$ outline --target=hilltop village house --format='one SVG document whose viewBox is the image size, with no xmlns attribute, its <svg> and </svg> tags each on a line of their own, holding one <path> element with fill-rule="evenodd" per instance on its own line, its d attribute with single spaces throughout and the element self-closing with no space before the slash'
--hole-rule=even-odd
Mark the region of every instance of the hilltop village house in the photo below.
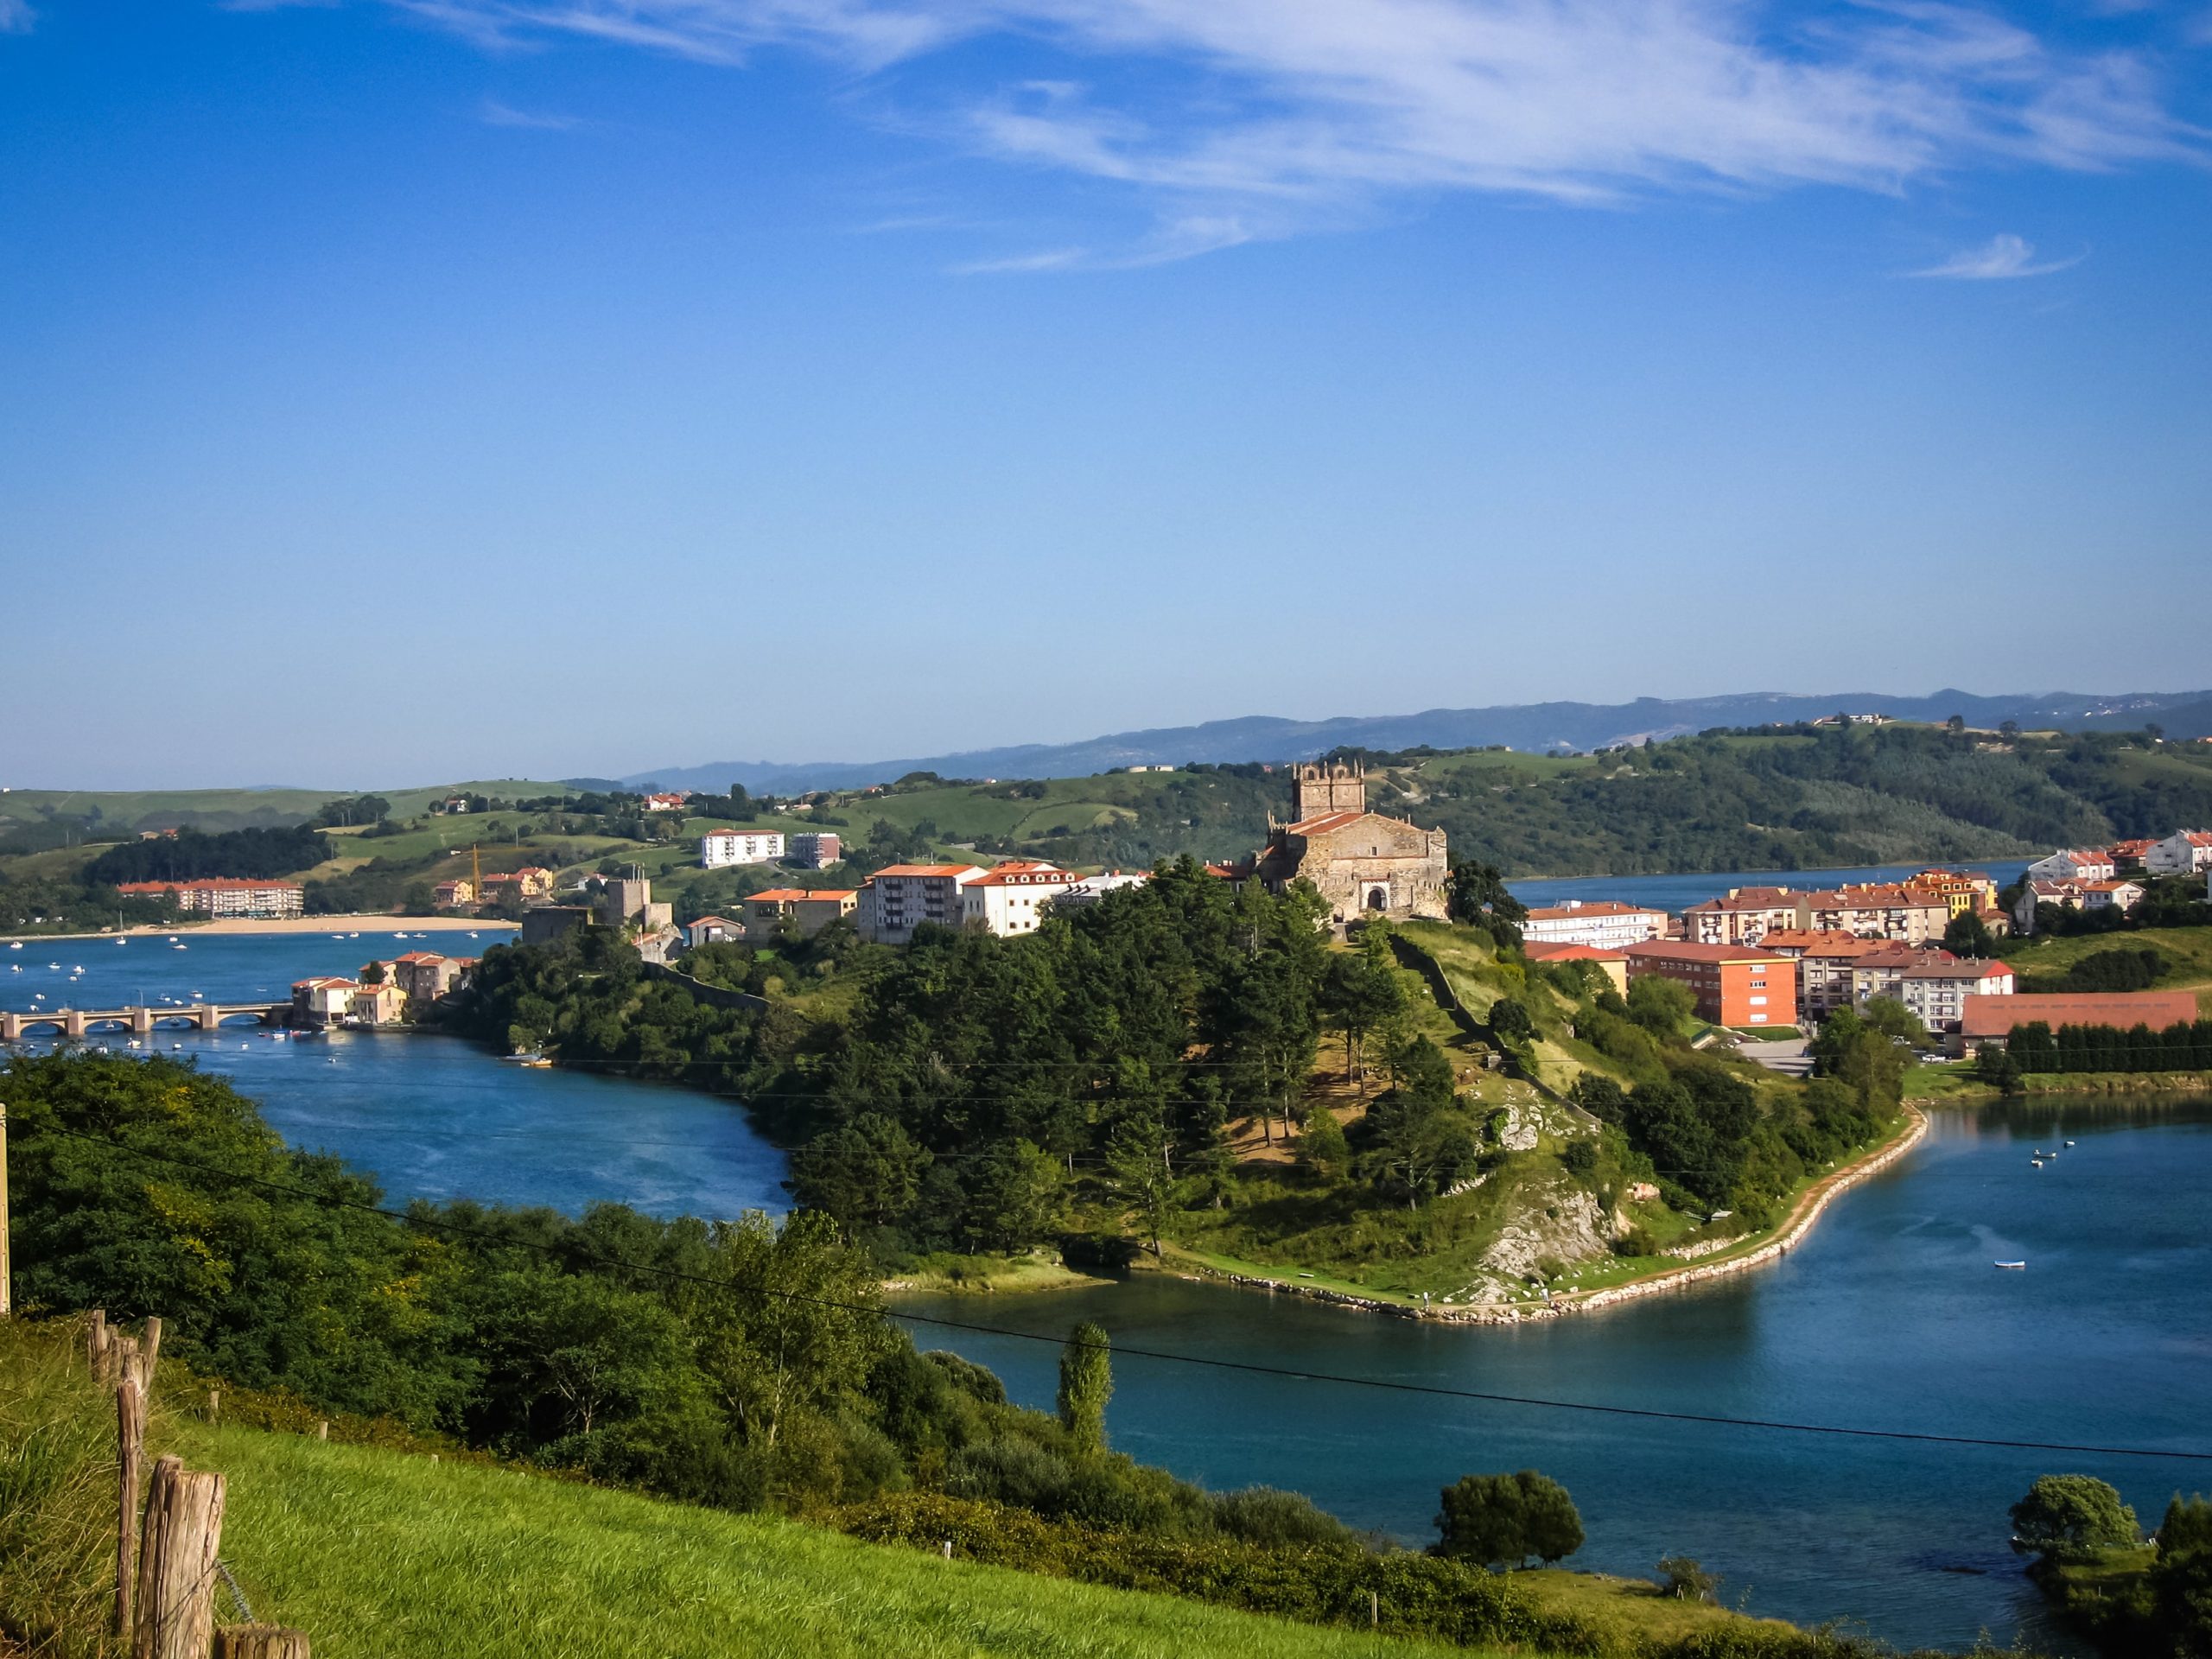
<svg viewBox="0 0 2212 1659">
<path fill-rule="evenodd" d="M 1368 810 L 1363 766 L 1310 762 L 1297 767 L 1294 779 L 1294 820 L 1284 825 L 1270 822 L 1268 842 L 1251 859 L 1248 870 L 1274 893 L 1284 892 L 1297 880 L 1309 880 L 1328 903 L 1332 920 L 1340 924 L 1373 914 L 1395 919 L 1442 918 L 1446 915 L 1445 888 L 1449 868 L 1446 835 Z"/>
</svg>

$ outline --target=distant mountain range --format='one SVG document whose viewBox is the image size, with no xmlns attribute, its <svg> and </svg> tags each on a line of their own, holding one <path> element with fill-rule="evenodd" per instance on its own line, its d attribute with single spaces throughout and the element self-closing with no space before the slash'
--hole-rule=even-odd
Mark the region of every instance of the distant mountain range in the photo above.
<svg viewBox="0 0 2212 1659">
<path fill-rule="evenodd" d="M 2103 695 L 2057 692 L 1987 696 L 1946 690 L 1923 697 L 1852 693 L 1816 696 L 1752 692 L 1700 699 L 1643 698 L 1623 704 L 1554 702 L 1305 721 L 1257 715 L 1190 726 L 1115 734 L 1065 745 L 1027 745 L 868 762 L 726 761 L 656 768 L 615 780 L 626 785 L 724 791 L 734 781 L 754 793 L 785 794 L 887 783 L 916 770 L 948 777 L 1042 779 L 1084 776 L 1139 765 L 1300 761 L 1346 745 L 1383 750 L 1505 746 L 1523 751 L 1581 751 L 1688 734 L 1711 728 L 1805 721 L 1842 711 L 1885 714 L 1897 719 L 1939 721 L 1958 714 L 1974 727 L 1993 728 L 2008 718 L 2030 729 L 2137 729 L 2156 721 L 2175 740 L 2212 735 L 2212 690 Z"/>
</svg>

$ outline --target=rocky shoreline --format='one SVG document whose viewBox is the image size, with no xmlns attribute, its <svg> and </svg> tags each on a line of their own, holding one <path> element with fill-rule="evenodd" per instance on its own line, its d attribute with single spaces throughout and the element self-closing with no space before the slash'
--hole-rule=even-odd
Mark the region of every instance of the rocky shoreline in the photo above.
<svg viewBox="0 0 2212 1659">
<path fill-rule="evenodd" d="M 1616 1286 L 1584 1293 L 1567 1293 L 1535 1304 L 1502 1303 L 1422 1308 L 1294 1281 L 1180 1265 L 1170 1270 L 1186 1279 L 1299 1296 L 1348 1310 L 1442 1323 L 1477 1325 L 1509 1324 L 1614 1306 L 1643 1297 L 1684 1288 L 1776 1262 L 1804 1240 L 1834 1198 L 1904 1158 L 1927 1134 L 1929 1118 L 1916 1103 L 1905 1103 L 1909 1122 L 1900 1135 L 1868 1157 L 1825 1178 L 1800 1199 L 1800 1208 L 1776 1235 L 1756 1248 L 1724 1261 L 1679 1266 Z"/>
</svg>

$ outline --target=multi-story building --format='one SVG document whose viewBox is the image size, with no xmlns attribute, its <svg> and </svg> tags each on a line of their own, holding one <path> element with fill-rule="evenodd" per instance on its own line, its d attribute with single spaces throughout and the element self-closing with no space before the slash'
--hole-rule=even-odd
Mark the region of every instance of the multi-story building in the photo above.
<svg viewBox="0 0 2212 1659">
<path fill-rule="evenodd" d="M 1686 907 L 1683 915 L 1685 941 L 1692 944 L 1738 945 L 1756 944 L 1770 930 L 1805 925 L 1799 919 L 1799 893 L 1787 887 L 1731 888 L 1725 895 Z"/>
<path fill-rule="evenodd" d="M 2028 866 L 2024 875 L 2031 881 L 2071 882 L 2112 880 L 2117 874 L 2114 860 L 2107 849 L 2063 849 Z"/>
<path fill-rule="evenodd" d="M 779 888 L 754 893 L 742 899 L 744 919 L 743 936 L 749 942 L 763 942 L 773 938 L 779 927 L 788 921 L 810 938 L 833 922 L 855 914 L 860 895 L 858 889 L 798 889 Z"/>
<path fill-rule="evenodd" d="M 1624 951 L 1630 985 L 1647 974 L 1658 974 L 1688 986 L 1695 995 L 1698 1015 L 1712 1023 L 1734 1027 L 1796 1024 L 1796 964 L 1785 957 L 1740 945 L 1654 940 L 1627 947 Z"/>
<path fill-rule="evenodd" d="M 2160 844 L 2158 838 L 2154 837 L 2126 838 L 2114 842 L 2108 849 L 2118 873 L 2139 872 L 2145 869 L 2147 857 L 2152 849 Z"/>
<path fill-rule="evenodd" d="M 1078 884 L 1079 876 L 1047 862 L 1034 861 L 1007 861 L 962 886 L 961 897 L 963 923 L 1003 938 L 1034 932 L 1050 902 Z"/>
<path fill-rule="evenodd" d="M 1126 872 L 1116 869 L 1083 878 L 1058 895 L 1058 903 L 1065 906 L 1081 906 L 1096 902 L 1109 894 L 1142 886 L 1151 879 L 1148 872 Z M 1207 866 L 1210 874 L 1219 867 Z"/>
<path fill-rule="evenodd" d="M 369 1027 L 398 1024 L 404 1016 L 408 999 L 400 987 L 389 979 L 378 984 L 358 983 L 347 1001 L 346 1018 L 351 1023 Z"/>
<path fill-rule="evenodd" d="M 207 878 L 180 881 L 144 881 L 122 884 L 117 891 L 132 896 L 172 895 L 180 911 L 216 918 L 236 917 L 268 918 L 297 917 L 303 912 L 303 888 L 297 883 L 247 879 Z"/>
<path fill-rule="evenodd" d="M 782 859 L 785 851 L 785 837 L 783 832 L 720 829 L 706 832 L 700 839 L 700 864 L 708 868 L 771 862 Z"/>
<path fill-rule="evenodd" d="M 454 880 L 437 883 L 434 889 L 435 901 L 440 908 L 449 909 L 467 908 L 478 901 L 475 886 L 468 880 Z"/>
<path fill-rule="evenodd" d="M 1669 916 L 1662 911 L 1613 901 L 1566 899 L 1558 905 L 1529 908 L 1521 929 L 1525 944 L 1582 944 L 1602 950 L 1618 950 L 1636 943 L 1665 937 Z"/>
<path fill-rule="evenodd" d="M 405 952 L 386 966 L 390 982 L 396 984 L 417 1013 L 446 995 L 476 965 L 474 958 L 452 957 L 426 950 Z"/>
<path fill-rule="evenodd" d="M 550 899 L 555 881 L 554 873 L 541 867 L 525 866 L 511 872 L 497 873 L 483 875 L 478 896 L 481 902 L 490 904 L 510 900 L 524 904 Z M 455 885 L 467 887 L 466 882 Z"/>
<path fill-rule="evenodd" d="M 1973 912 L 1986 914 L 1996 910 L 1997 883 L 1993 877 L 1980 872 L 1956 872 L 1936 868 L 1919 871 L 1901 885 L 1909 894 L 1943 899 L 1953 916 Z"/>
<path fill-rule="evenodd" d="M 862 938 L 879 943 L 901 944 L 910 942 L 914 928 L 926 922 L 957 928 L 963 924 L 961 888 L 985 874 L 979 867 L 954 864 L 931 865 L 901 864 L 882 868 L 861 887 L 854 918 Z"/>
<path fill-rule="evenodd" d="M 788 834 L 785 837 L 785 862 L 795 868 L 827 868 L 842 861 L 841 836 L 833 832 L 801 831 Z"/>
<path fill-rule="evenodd" d="M 2152 874 L 2196 874 L 2212 869 L 2212 831 L 2183 830 L 2154 843 L 2145 851 L 2142 868 Z"/>
<path fill-rule="evenodd" d="M 671 792 L 658 792 L 646 794 L 642 800 L 642 809 L 647 812 L 681 811 L 684 806 L 688 798 L 683 793 Z"/>
<path fill-rule="evenodd" d="M 1794 959 L 1796 963 L 1796 998 L 1800 1017 L 1818 1020 L 1838 1009 L 1854 1005 L 1854 966 L 1861 958 L 1889 948 L 1885 942 L 1836 931 L 1789 928 L 1770 931 L 1762 938 L 1759 949 Z"/>
<path fill-rule="evenodd" d="M 357 977 L 328 976 L 312 977 L 294 982 L 290 989 L 295 1024 L 321 1026 L 338 1024 L 350 1011 L 353 996 L 362 988 Z"/>
<path fill-rule="evenodd" d="M 2013 915 L 2017 932 L 2033 932 L 2037 909 L 2044 906 L 2088 910 L 2115 908 L 2124 912 L 2133 909 L 2145 895 L 2145 888 L 2137 881 L 2110 878 L 2080 881 L 2029 879 L 2023 882 Z"/>
<path fill-rule="evenodd" d="M 1954 913 L 1947 897 L 1897 884 L 1847 884 L 1835 889 L 1801 893 L 1795 926 L 1805 930 L 1843 931 L 1859 937 L 1915 944 L 1940 940 Z"/>
<path fill-rule="evenodd" d="M 1923 954 L 1940 960 L 1924 960 L 1907 968 L 1900 977 L 1897 997 L 1931 1033 L 1948 1035 L 1960 1030 L 1967 997 L 2011 996 L 2015 989 L 2015 975 L 2002 961 L 1958 959 L 1941 951 Z"/>
</svg>

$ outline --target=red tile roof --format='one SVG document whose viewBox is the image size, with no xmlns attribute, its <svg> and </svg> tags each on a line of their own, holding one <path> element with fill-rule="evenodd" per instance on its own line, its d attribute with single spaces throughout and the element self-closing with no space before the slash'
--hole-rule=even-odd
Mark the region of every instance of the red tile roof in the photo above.
<svg viewBox="0 0 2212 1659">
<path fill-rule="evenodd" d="M 1723 963 L 1751 962 L 1789 963 L 1789 958 L 1752 947 L 1689 942 L 1654 940 L 1623 947 L 1623 954 L 1627 959 Z"/>
<path fill-rule="evenodd" d="M 1523 953 L 1529 960 L 1540 962 L 1575 961 L 1624 962 L 1627 958 L 1622 950 L 1599 948 L 1586 944 L 1538 942 L 1523 945 Z"/>
<path fill-rule="evenodd" d="M 2177 1023 L 2192 1023 L 2199 1017 L 2196 996 L 2189 991 L 2096 994 L 1970 995 L 1963 1001 L 1961 1033 L 1968 1037 L 2006 1036 L 2015 1027 L 2041 1020 L 2055 1030 L 2064 1025 L 2113 1026 L 2124 1030 L 2142 1023 L 2160 1031 Z"/>
<path fill-rule="evenodd" d="M 887 867 L 876 872 L 878 877 L 938 877 L 957 876 L 973 871 L 980 875 L 977 867 L 957 864 L 924 865 L 920 864 L 901 864 Z"/>
<path fill-rule="evenodd" d="M 1340 810 L 1319 815 L 1284 826 L 1285 832 L 1309 836 L 1346 826 L 1368 815 L 1360 811 Z"/>
</svg>

